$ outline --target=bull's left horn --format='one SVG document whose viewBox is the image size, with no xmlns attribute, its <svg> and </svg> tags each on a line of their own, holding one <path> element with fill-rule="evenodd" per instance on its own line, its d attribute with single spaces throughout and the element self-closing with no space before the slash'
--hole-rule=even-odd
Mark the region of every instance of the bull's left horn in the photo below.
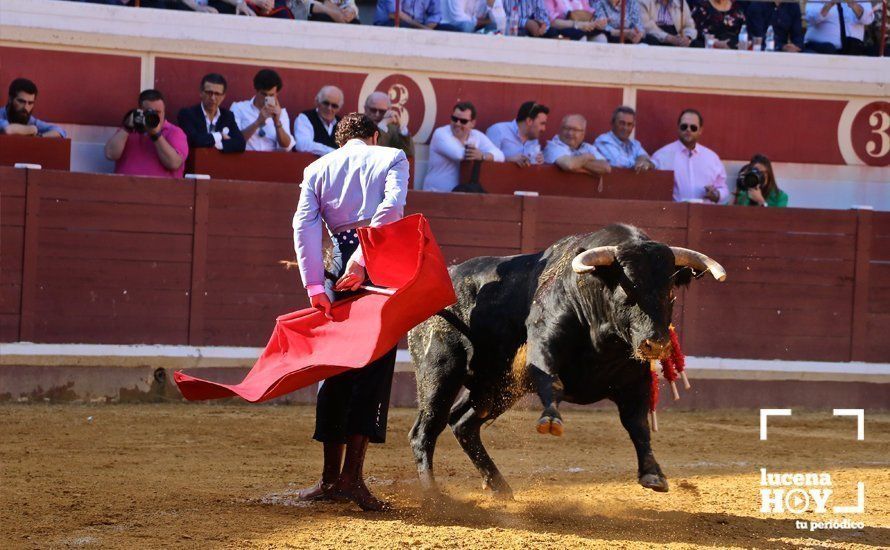
<svg viewBox="0 0 890 550">
<path fill-rule="evenodd" d="M 577 273 L 584 273 L 592 271 L 596 266 L 611 265 L 615 261 L 617 250 L 617 246 L 601 246 L 586 250 L 576 255 L 572 262 L 572 268 Z"/>
<path fill-rule="evenodd" d="M 702 272 L 710 271 L 717 281 L 722 282 L 726 280 L 726 271 L 719 263 L 707 256 L 697 251 L 679 247 L 670 247 L 675 257 L 675 265 L 690 267 Z"/>
</svg>

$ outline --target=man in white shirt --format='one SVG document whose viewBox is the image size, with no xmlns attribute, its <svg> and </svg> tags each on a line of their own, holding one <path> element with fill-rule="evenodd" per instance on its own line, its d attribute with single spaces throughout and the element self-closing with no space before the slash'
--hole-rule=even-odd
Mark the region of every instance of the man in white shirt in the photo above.
<svg viewBox="0 0 890 550">
<path fill-rule="evenodd" d="M 246 151 L 290 151 L 294 145 L 294 140 L 288 130 L 290 121 L 287 111 L 280 106 L 278 99 L 282 86 L 281 78 L 273 69 L 262 69 L 254 77 L 255 96 L 251 99 L 238 102 L 232 104 L 231 110 L 246 141 Z"/>
<path fill-rule="evenodd" d="M 344 96 L 342 90 L 335 86 L 328 85 L 321 88 L 315 98 L 315 108 L 304 111 L 296 118 L 294 129 L 298 151 L 311 153 L 321 157 L 337 148 L 334 136 L 340 117 L 336 115 L 343 106 Z"/>
<path fill-rule="evenodd" d="M 731 197 L 726 182 L 726 172 L 721 160 L 715 152 L 698 143 L 702 131 L 703 119 L 700 113 L 692 108 L 682 111 L 678 121 L 679 140 L 660 148 L 653 156 L 652 160 L 657 168 L 663 170 L 674 170 L 674 184 L 673 199 L 679 202 L 690 201 L 728 204 Z"/>
<path fill-rule="evenodd" d="M 594 145 L 583 141 L 586 134 L 587 119 L 579 114 L 571 114 L 564 117 L 558 134 L 550 140 L 544 150 L 544 163 L 553 164 L 565 171 L 597 176 L 612 171 L 609 162 L 602 156 Z"/>
<path fill-rule="evenodd" d="M 469 102 L 460 102 L 454 106 L 450 124 L 436 129 L 431 137 L 428 169 L 422 190 L 427 191 L 450 192 L 459 184 L 460 163 L 464 160 L 479 160 L 504 162 L 504 154 L 482 132 L 475 130 L 476 116 L 475 106 Z"/>
<path fill-rule="evenodd" d="M 863 42 L 865 27 L 874 21 L 874 11 L 871 2 L 856 2 L 852 0 L 830 0 L 824 4 L 812 2 L 807 3 L 804 17 L 807 23 L 807 29 L 804 39 L 804 51 L 809 52 L 834 54 L 839 53 L 849 53 L 863 55 L 865 51 Z M 842 44 L 842 37 L 846 37 L 846 44 Z M 845 23 L 841 29 L 841 19 Z"/>
<path fill-rule="evenodd" d="M 533 101 L 529 101 L 522 104 L 519 109 L 515 120 L 497 123 L 488 128 L 486 134 L 495 146 L 503 152 L 506 161 L 514 162 L 522 168 L 531 164 L 540 164 L 544 162 L 539 139 L 545 130 L 549 112 L 549 108 Z"/>
</svg>

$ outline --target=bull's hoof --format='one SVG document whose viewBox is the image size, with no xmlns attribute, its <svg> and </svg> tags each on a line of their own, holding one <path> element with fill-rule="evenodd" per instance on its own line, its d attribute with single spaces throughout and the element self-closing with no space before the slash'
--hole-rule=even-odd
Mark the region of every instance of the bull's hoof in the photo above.
<svg viewBox="0 0 890 550">
<path fill-rule="evenodd" d="M 536 429 L 539 434 L 550 434 L 556 436 L 562 436 L 564 430 L 562 421 L 558 418 L 542 416 L 537 423 Z"/>
<path fill-rule="evenodd" d="M 482 485 L 483 491 L 487 490 L 491 490 L 492 494 L 492 497 L 498 500 L 514 500 L 514 497 L 512 489 L 506 481 L 502 478 L 498 479 L 494 478 L 490 480 L 483 479 Z"/>
<path fill-rule="evenodd" d="M 663 476 L 656 474 L 645 474 L 639 478 L 639 483 L 644 487 L 659 492 L 669 492 L 669 485 L 667 479 Z"/>
</svg>

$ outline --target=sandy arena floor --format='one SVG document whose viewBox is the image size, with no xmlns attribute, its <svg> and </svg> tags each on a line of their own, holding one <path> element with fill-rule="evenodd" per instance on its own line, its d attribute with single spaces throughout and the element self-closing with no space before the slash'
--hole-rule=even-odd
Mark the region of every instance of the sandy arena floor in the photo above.
<svg viewBox="0 0 890 550">
<path fill-rule="evenodd" d="M 534 433 L 535 413 L 515 410 L 484 430 L 484 440 L 517 494 L 514 502 L 497 502 L 481 491 L 479 477 L 448 431 L 443 434 L 437 454 L 438 477 L 450 497 L 435 506 L 422 505 L 406 437 L 415 412 L 405 409 L 392 411 L 389 443 L 371 449 L 367 467 L 372 489 L 398 506 L 395 511 L 378 514 L 362 513 L 349 503 L 304 505 L 293 500 L 295 489 L 314 482 L 320 469 L 320 446 L 310 440 L 315 410 L 306 406 L 158 405 L 0 405 L 0 544 L 3 548 L 64 547 L 161 548 L 686 548 L 699 546 L 741 548 L 875 548 L 890 545 L 890 415 L 866 414 L 866 441 L 856 442 L 854 418 L 833 418 L 828 411 L 772 420 L 769 441 L 759 442 L 758 411 L 659 413 L 661 432 L 654 436 L 655 453 L 671 483 L 671 492 L 660 495 L 637 486 L 633 448 L 613 411 L 569 411 L 563 439 Z M 764 515 L 760 513 L 760 467 L 777 472 L 830 472 L 837 505 L 854 505 L 856 480 L 866 482 L 865 514 Z M 794 519 L 822 520 L 843 518 L 864 522 L 863 529 L 805 532 L 796 528 Z"/>
</svg>

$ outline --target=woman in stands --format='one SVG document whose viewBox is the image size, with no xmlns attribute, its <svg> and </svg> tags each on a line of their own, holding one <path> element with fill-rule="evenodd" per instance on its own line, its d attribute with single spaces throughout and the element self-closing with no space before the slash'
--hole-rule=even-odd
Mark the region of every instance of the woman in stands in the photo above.
<svg viewBox="0 0 890 550">
<path fill-rule="evenodd" d="M 733 49 L 737 47 L 740 30 L 745 23 L 745 12 L 738 2 L 731 0 L 702 0 L 693 5 L 691 12 L 698 32 L 698 36 L 692 45 L 696 47 L 704 47 L 707 39 L 706 34 L 714 37 L 713 47 L 719 49 Z"/>
<path fill-rule="evenodd" d="M 740 170 L 740 179 L 747 173 L 751 173 L 752 169 L 762 174 L 762 183 L 748 188 L 746 192 L 740 188 L 736 193 L 735 205 L 749 206 L 787 207 L 788 202 L 788 195 L 778 187 L 770 160 L 762 154 L 756 154 L 751 158 L 750 163 Z"/>
</svg>

